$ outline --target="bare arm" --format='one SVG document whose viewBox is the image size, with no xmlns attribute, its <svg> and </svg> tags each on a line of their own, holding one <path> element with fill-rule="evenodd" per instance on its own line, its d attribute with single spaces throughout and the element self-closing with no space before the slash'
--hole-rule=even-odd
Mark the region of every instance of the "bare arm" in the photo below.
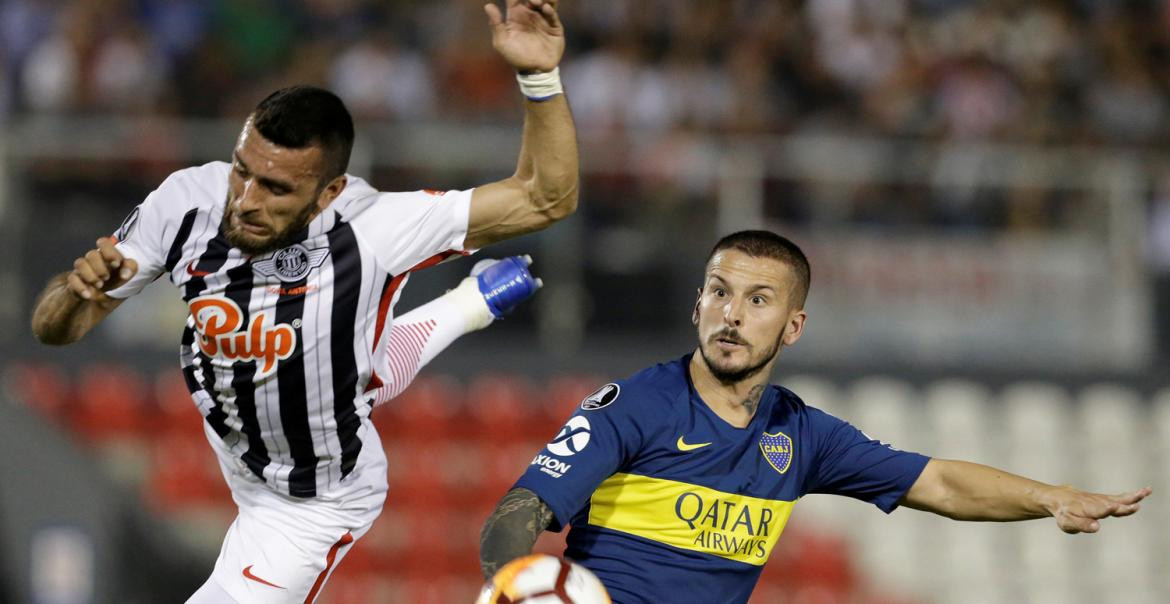
<svg viewBox="0 0 1170 604">
<path fill-rule="evenodd" d="M 122 285 L 137 272 L 137 264 L 133 260 L 125 259 L 115 247 L 112 238 L 102 238 L 97 241 L 97 247 L 74 261 L 74 270 L 54 276 L 39 296 L 32 317 L 32 330 L 40 342 L 51 345 L 65 345 L 79 340 L 121 304 L 122 300 L 110 297 L 104 293 Z"/>
<path fill-rule="evenodd" d="M 481 533 L 480 544 L 480 557 L 481 569 L 485 578 L 490 578 L 498 569 L 511 560 L 529 554 L 541 532 L 547 528 L 553 519 L 553 513 L 548 507 L 535 493 L 523 488 L 517 488 L 510 491 L 505 495 L 485 522 Z"/>
<path fill-rule="evenodd" d="M 1128 516 L 1140 510 L 1140 501 L 1152 492 L 1149 487 L 1118 495 L 1108 495 L 1086 492 L 1067 486 L 1049 485 L 987 466 L 963 461 L 932 459 L 900 503 L 908 507 L 931 512 L 957 520 L 994 521 L 1016 521 L 1053 516 L 1062 530 L 1068 533 L 1095 532 L 1099 529 L 1099 520 L 1108 517 Z"/>
<path fill-rule="evenodd" d="M 572 214 L 577 206 L 579 161 L 575 128 L 566 98 L 562 93 L 540 101 L 526 100 L 524 129 L 516 172 L 509 178 L 473 189 L 466 247 L 475 248 L 541 229 Z M 551 71 L 559 63 L 564 47 L 564 31 L 556 11 L 556 0 L 508 0 L 504 14 L 493 3 L 485 6 L 492 29 L 493 46 L 518 71 Z"/>
</svg>

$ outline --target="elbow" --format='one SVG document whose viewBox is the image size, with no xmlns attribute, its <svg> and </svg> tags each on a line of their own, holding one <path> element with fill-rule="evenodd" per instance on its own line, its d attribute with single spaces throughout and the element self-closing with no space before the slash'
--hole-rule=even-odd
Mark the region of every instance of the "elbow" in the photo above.
<svg viewBox="0 0 1170 604">
<path fill-rule="evenodd" d="M 62 346 L 70 344 L 78 340 L 81 334 L 76 334 L 72 333 L 67 329 L 62 329 L 55 325 L 48 318 L 42 317 L 40 313 L 34 312 L 31 322 L 31 330 L 34 336 L 39 343 L 50 346 Z"/>
<path fill-rule="evenodd" d="M 562 190 L 544 196 L 542 201 L 538 204 L 541 209 L 541 213 L 549 224 L 557 222 L 570 216 L 577 210 L 579 197 L 579 188 L 574 180 L 572 185 Z"/>
<path fill-rule="evenodd" d="M 38 316 L 34 314 L 31 321 L 31 331 L 38 342 L 45 345 L 56 346 L 64 345 L 69 343 L 63 336 L 63 334 L 50 330 L 44 321 L 40 320 Z"/>
<path fill-rule="evenodd" d="M 34 324 L 33 329 L 33 334 L 38 342 L 44 345 L 53 346 L 62 346 L 70 344 L 76 340 L 69 338 L 64 334 L 49 331 Z"/>
</svg>

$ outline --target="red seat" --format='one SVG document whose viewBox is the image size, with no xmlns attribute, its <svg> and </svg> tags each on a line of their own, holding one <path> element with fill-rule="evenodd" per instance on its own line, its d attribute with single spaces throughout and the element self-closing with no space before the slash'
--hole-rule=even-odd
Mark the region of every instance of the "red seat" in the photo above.
<svg viewBox="0 0 1170 604">
<path fill-rule="evenodd" d="M 153 459 L 146 483 L 148 501 L 159 510 L 166 512 L 194 506 L 219 505 L 231 502 L 230 493 L 220 472 L 217 460 L 204 438 L 175 438 L 154 441 Z"/>
<path fill-rule="evenodd" d="M 452 377 L 441 375 L 424 375 L 417 378 L 403 393 L 373 411 L 372 419 L 379 432 L 384 443 L 392 446 L 400 443 L 433 441 L 445 439 L 452 429 L 462 393 L 462 388 Z"/>
<path fill-rule="evenodd" d="M 182 373 L 175 371 L 163 371 L 156 375 L 153 387 L 153 395 L 155 411 L 152 433 L 161 438 L 184 437 L 194 438 L 203 436 L 203 419 L 190 394 Z"/>
<path fill-rule="evenodd" d="M 535 390 L 525 378 L 506 374 L 485 373 L 474 379 L 467 387 L 465 402 L 466 415 L 470 416 L 475 427 L 475 437 L 483 442 L 498 444 L 514 442 L 524 437 L 529 431 L 536 407 L 532 402 Z"/>
<path fill-rule="evenodd" d="M 63 423 L 72 399 L 71 385 L 65 375 L 56 365 L 27 363 L 10 363 L 4 373 L 4 386 L 19 402 L 35 410 L 44 416 L 54 421 Z"/>
<path fill-rule="evenodd" d="M 70 415 L 70 423 L 75 432 L 87 441 L 100 442 L 112 439 L 145 437 L 150 424 L 149 419 L 151 408 L 144 381 L 138 372 L 128 367 L 110 364 L 90 365 L 83 370 L 78 381 L 76 393 L 77 404 Z"/>
</svg>

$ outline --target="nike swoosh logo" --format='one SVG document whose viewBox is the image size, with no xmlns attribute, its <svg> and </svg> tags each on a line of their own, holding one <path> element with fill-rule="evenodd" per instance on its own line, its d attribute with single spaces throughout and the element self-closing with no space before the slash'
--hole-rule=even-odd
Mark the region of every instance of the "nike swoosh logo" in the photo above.
<svg viewBox="0 0 1170 604">
<path fill-rule="evenodd" d="M 193 259 L 186 267 L 186 272 L 190 275 L 197 277 L 204 277 L 209 275 L 213 273 L 208 271 L 198 270 L 194 268 L 196 263 Z"/>
<path fill-rule="evenodd" d="M 712 444 L 711 442 L 691 444 L 684 442 L 684 437 L 680 436 L 676 443 L 678 450 L 686 452 L 702 448 Z"/>
<path fill-rule="evenodd" d="M 285 588 L 265 580 L 251 573 L 253 565 L 243 568 L 243 576 L 246 578 L 277 589 L 285 589 Z"/>
</svg>

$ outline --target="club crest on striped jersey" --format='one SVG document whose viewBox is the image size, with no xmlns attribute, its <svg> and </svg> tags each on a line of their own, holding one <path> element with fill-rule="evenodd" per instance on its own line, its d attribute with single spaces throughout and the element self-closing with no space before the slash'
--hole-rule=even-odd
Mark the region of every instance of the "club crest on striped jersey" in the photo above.
<svg viewBox="0 0 1170 604">
<path fill-rule="evenodd" d="M 784 474 L 789 468 L 793 452 L 793 444 L 791 438 L 782 432 L 772 434 L 764 432 L 759 442 L 760 449 L 767 460 L 778 473 Z"/>
<path fill-rule="evenodd" d="M 283 282 L 295 282 L 305 278 L 308 273 L 322 264 L 329 253 L 329 247 L 310 249 L 298 243 L 275 252 L 271 258 L 253 262 L 253 269 L 255 273 L 265 277 L 276 277 Z"/>
<path fill-rule="evenodd" d="M 242 362 L 257 361 L 258 377 L 266 377 L 275 371 L 278 361 L 289 358 L 295 350 L 297 337 L 294 329 L 289 324 L 269 324 L 269 313 L 262 311 L 253 315 L 247 327 L 243 326 L 243 314 L 235 301 L 220 295 L 196 297 L 189 302 L 189 309 L 197 335 L 196 344 L 201 352 L 210 357 Z"/>
</svg>

